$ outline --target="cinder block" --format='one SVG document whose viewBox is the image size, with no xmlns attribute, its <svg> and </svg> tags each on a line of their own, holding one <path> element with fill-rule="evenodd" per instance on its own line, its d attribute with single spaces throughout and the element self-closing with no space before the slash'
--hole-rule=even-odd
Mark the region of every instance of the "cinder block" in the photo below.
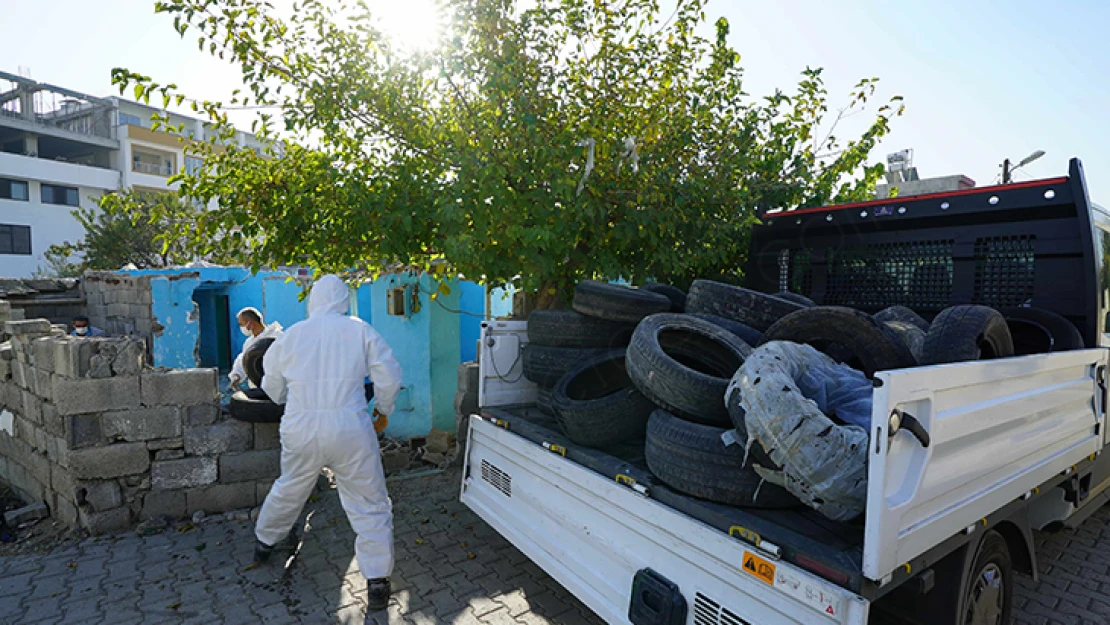
<svg viewBox="0 0 1110 625">
<path fill-rule="evenodd" d="M 15 359 L 15 353 L 13 349 L 11 341 L 5 341 L 0 344 L 0 360 L 10 361 Z"/>
<path fill-rule="evenodd" d="M 94 536 L 125 531 L 131 526 L 130 510 L 126 507 L 120 507 L 115 509 L 103 512 L 93 512 L 79 507 L 79 517 L 81 526 Z"/>
<path fill-rule="evenodd" d="M 273 484 L 277 480 L 271 479 L 266 480 L 261 480 L 256 483 L 256 499 L 257 505 L 263 504 L 271 489 Z"/>
<path fill-rule="evenodd" d="M 47 399 L 53 398 L 53 379 L 56 377 L 51 373 L 42 369 L 34 368 L 34 382 L 32 389 L 38 396 Z"/>
<path fill-rule="evenodd" d="M 251 448 L 253 431 L 252 424 L 234 420 L 229 420 L 209 426 L 186 429 L 184 436 L 184 447 L 187 454 L 192 456 L 215 455 L 229 452 L 246 451 Z"/>
<path fill-rule="evenodd" d="M 51 484 L 51 464 L 45 455 L 37 452 L 32 452 L 24 458 L 24 463 L 25 467 L 33 479 L 44 486 Z"/>
<path fill-rule="evenodd" d="M 15 336 L 22 336 L 38 334 L 41 335 L 48 335 L 51 330 L 51 322 L 47 319 L 33 319 L 29 320 L 14 320 L 8 321 L 5 325 L 5 331 L 9 334 Z"/>
<path fill-rule="evenodd" d="M 59 414 L 55 405 L 49 402 L 41 402 L 42 424 L 46 432 L 50 435 L 56 437 L 65 437 L 65 421 Z"/>
<path fill-rule="evenodd" d="M 280 476 L 281 471 L 280 462 L 281 454 L 280 450 L 264 450 L 220 455 L 219 460 L 219 482 L 224 483 L 231 483 L 251 480 L 274 479 Z"/>
<path fill-rule="evenodd" d="M 257 450 L 280 449 L 280 423 L 256 423 L 253 425 L 254 447 Z"/>
<path fill-rule="evenodd" d="M 194 457 L 177 460 L 161 461 L 154 462 L 152 466 L 152 489 L 157 490 L 169 490 L 201 486 L 216 482 L 218 475 L 218 466 L 215 458 Z"/>
<path fill-rule="evenodd" d="M 163 449 L 155 452 L 154 460 L 156 461 L 173 460 L 183 459 L 185 456 L 184 450 L 180 449 Z"/>
<path fill-rule="evenodd" d="M 103 435 L 109 440 L 142 441 L 161 439 L 178 438 L 182 436 L 182 421 L 178 409 L 173 407 L 163 407 L 161 408 L 144 408 L 122 411 L 105 412 L 101 416 L 101 427 Z"/>
<path fill-rule="evenodd" d="M 53 374 L 54 366 L 54 344 L 55 338 L 46 338 L 36 339 L 32 344 L 32 362 L 36 368 L 45 370 Z"/>
<path fill-rule="evenodd" d="M 207 426 L 216 422 L 220 416 L 220 407 L 214 402 L 210 403 L 198 404 L 188 406 L 187 411 L 187 424 L 191 427 Z"/>
<path fill-rule="evenodd" d="M 12 375 L 12 379 L 19 388 L 24 389 L 30 389 L 34 383 L 34 379 L 33 369 L 27 364 L 18 359 L 11 361 Z"/>
<path fill-rule="evenodd" d="M 188 406 L 216 401 L 218 397 L 217 369 L 188 369 L 168 371 L 149 372 L 142 375 L 142 404 L 147 406 L 170 405 Z"/>
<path fill-rule="evenodd" d="M 74 490 L 75 503 L 80 507 L 88 506 L 93 512 L 102 512 L 122 506 L 124 502 L 119 483 L 114 480 L 102 480 L 100 481 L 79 481 L 75 483 Z"/>
<path fill-rule="evenodd" d="M 78 526 L 79 520 L 79 515 L 76 506 L 59 494 L 55 493 L 52 508 L 53 517 L 67 526 L 74 528 Z"/>
<path fill-rule="evenodd" d="M 22 391 L 22 399 L 23 407 L 22 414 L 23 418 L 35 424 L 42 425 L 42 410 L 41 399 L 36 395 L 26 390 Z"/>
<path fill-rule="evenodd" d="M 120 443 L 106 446 L 69 451 L 69 463 L 73 477 L 77 479 L 107 479 L 142 473 L 146 472 L 151 466 L 149 453 L 144 443 Z"/>
<path fill-rule="evenodd" d="M 139 517 L 141 521 L 164 515 L 174 518 L 182 518 L 186 516 L 186 493 L 181 490 L 170 490 L 168 491 L 152 491 L 145 493 L 142 497 L 142 505 Z"/>
<path fill-rule="evenodd" d="M 0 381 L 6 380 L 10 378 L 11 374 L 11 362 L 7 360 L 0 359 Z"/>
<path fill-rule="evenodd" d="M 184 439 L 179 437 L 180 438 L 162 439 L 151 440 L 147 442 L 147 448 L 153 451 L 171 449 L 184 449 Z"/>
<path fill-rule="evenodd" d="M 69 471 L 56 464 L 51 466 L 51 476 L 50 485 L 52 490 L 63 495 L 71 502 L 76 502 L 76 483 L 73 479 Z"/>
<path fill-rule="evenodd" d="M 54 372 L 60 376 L 70 378 L 84 378 L 88 372 L 90 359 L 95 353 L 99 342 L 94 340 L 71 338 L 65 339 L 56 339 L 53 344 L 54 348 Z"/>
<path fill-rule="evenodd" d="M 135 339 L 125 339 L 118 347 L 115 357 L 113 358 L 111 366 L 113 374 L 118 376 L 129 375 L 137 375 L 142 372 L 143 360 L 145 349 L 143 342 Z"/>
<path fill-rule="evenodd" d="M 50 461 L 67 469 L 69 468 L 68 454 L 69 450 L 64 438 L 52 436 L 47 440 L 47 456 Z"/>
<path fill-rule="evenodd" d="M 59 413 L 63 415 L 80 414 L 135 408 L 139 406 L 139 376 L 97 379 L 86 379 L 74 380 L 57 377 L 54 381 L 54 395 Z"/>
<path fill-rule="evenodd" d="M 206 487 L 188 490 L 186 494 L 187 512 L 191 514 L 198 511 L 211 512 L 222 512 L 253 507 L 256 503 L 256 485 L 253 481 L 234 484 L 214 484 Z"/>
<path fill-rule="evenodd" d="M 104 440 L 99 414 L 87 414 L 85 415 L 72 415 L 64 418 L 66 427 L 65 437 L 70 449 L 78 449 L 102 444 Z"/>
<path fill-rule="evenodd" d="M 116 303 L 109 304 L 107 307 L 107 314 L 109 318 L 113 317 L 117 318 L 129 316 L 130 309 L 128 304 L 118 301 L 123 298 L 117 292 L 116 299 Z"/>
<path fill-rule="evenodd" d="M 4 514 L 4 520 L 6 524 L 12 527 L 16 527 L 20 524 L 49 517 L 49 510 L 46 504 L 42 501 L 38 501 L 29 505 L 13 510 L 9 511 Z"/>
</svg>

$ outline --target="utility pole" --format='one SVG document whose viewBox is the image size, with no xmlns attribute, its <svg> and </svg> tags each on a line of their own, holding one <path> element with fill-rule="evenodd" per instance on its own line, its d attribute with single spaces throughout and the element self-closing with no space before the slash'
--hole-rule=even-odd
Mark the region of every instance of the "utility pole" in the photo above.
<svg viewBox="0 0 1110 625">
<path fill-rule="evenodd" d="M 1010 159 L 1007 158 L 1003 161 L 1002 166 L 1002 184 L 1009 184 L 1011 180 L 1011 172 Z"/>
</svg>

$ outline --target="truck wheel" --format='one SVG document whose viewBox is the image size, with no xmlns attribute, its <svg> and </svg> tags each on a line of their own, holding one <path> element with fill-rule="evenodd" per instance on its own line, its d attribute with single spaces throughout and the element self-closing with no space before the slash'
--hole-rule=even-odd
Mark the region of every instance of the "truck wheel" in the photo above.
<svg viewBox="0 0 1110 625">
<path fill-rule="evenodd" d="M 1084 342 L 1078 329 L 1068 319 L 1051 311 L 1030 307 L 1005 308 L 999 311 L 1005 319 L 1013 340 L 1015 355 L 1022 355 L 1076 350 L 1084 348 Z"/>
<path fill-rule="evenodd" d="M 261 387 L 261 381 L 264 376 L 263 358 L 265 353 L 276 339 L 273 338 L 264 338 L 257 341 L 251 345 L 250 349 L 243 353 L 243 367 L 250 382 L 257 387 Z"/>
<path fill-rule="evenodd" d="M 834 306 L 821 306 L 800 310 L 782 318 L 764 333 L 763 342 L 784 341 L 811 345 L 823 352 L 837 354 L 835 358 L 863 371 L 869 377 L 877 371 L 914 367 L 917 363 L 911 352 L 892 331 L 876 321 L 870 315 L 854 309 Z M 837 350 L 837 346 L 843 346 L 852 357 L 846 358 Z"/>
<path fill-rule="evenodd" d="M 813 307 L 817 305 L 813 300 L 803 295 L 787 291 L 782 291 L 775 294 L 776 297 L 798 304 L 805 307 Z"/>
<path fill-rule="evenodd" d="M 655 476 L 672 488 L 687 494 L 729 505 L 752 507 L 793 507 L 799 505 L 799 501 L 782 488 L 763 481 L 753 470 L 754 455 L 745 461 L 745 451 L 742 445 L 725 445 L 721 437 L 728 430 L 682 420 L 663 410 L 655 410 L 648 421 L 645 455 L 648 467 Z"/>
<path fill-rule="evenodd" d="M 528 344 L 523 347 L 522 358 L 523 375 L 526 379 L 544 387 L 553 387 L 559 379 L 583 360 L 605 353 L 607 349 L 586 349 L 551 347 Z"/>
<path fill-rule="evenodd" d="M 527 330 L 529 342 L 538 345 L 553 347 L 582 348 L 605 348 L 627 346 L 635 326 L 634 324 L 605 320 L 587 316 L 571 310 L 535 310 L 529 316 L 527 322 Z"/>
<path fill-rule="evenodd" d="M 751 347 L 731 333 L 707 321 L 684 315 L 666 313 L 654 315 L 641 322 L 634 333 L 627 355 L 628 375 L 639 390 L 657 405 L 680 417 L 696 422 L 727 427 L 731 423 L 724 401 L 725 392 L 732 377 L 751 352 Z"/>
<path fill-rule="evenodd" d="M 630 323 L 635 323 L 652 314 L 669 311 L 672 305 L 671 300 L 664 295 L 645 290 L 588 280 L 584 280 L 577 285 L 572 306 L 574 310 L 585 315 L 601 319 Z"/>
<path fill-rule="evenodd" d="M 763 332 L 780 319 L 793 312 L 804 309 L 802 305 L 773 296 L 743 288 L 706 280 L 696 280 L 691 287 L 687 299 L 687 311 L 693 313 L 701 313 L 713 315 L 740 322 L 757 330 Z"/>
<path fill-rule="evenodd" d="M 928 331 L 930 325 L 928 321 L 912 310 L 903 306 L 892 306 L 878 312 L 874 316 L 875 320 L 881 323 L 893 321 L 908 323 L 917 327 L 924 332 Z"/>
<path fill-rule="evenodd" d="M 654 407 L 650 401 L 634 388 L 626 370 L 625 350 L 613 350 L 584 361 L 560 379 L 552 393 L 552 405 L 564 433 L 574 442 L 585 446 L 599 448 L 643 438 L 647 420 Z"/>
<path fill-rule="evenodd" d="M 640 287 L 641 289 L 663 295 L 671 300 L 671 305 L 670 312 L 681 313 L 685 311 L 685 307 L 687 294 L 678 288 L 667 284 L 651 282 Z"/>
<path fill-rule="evenodd" d="M 976 305 L 961 305 L 945 309 L 934 320 L 925 338 L 922 353 L 921 365 L 929 365 L 1004 358 L 1014 355 L 1014 345 L 1005 319 L 999 312 L 989 307 Z"/>
<path fill-rule="evenodd" d="M 280 422 L 284 412 L 284 405 L 273 403 L 261 389 L 250 389 L 246 391 L 238 391 L 232 394 L 228 408 L 231 416 L 237 420 L 254 423 L 275 423 Z"/>
<path fill-rule="evenodd" d="M 701 319 L 707 321 L 732 333 L 749 345 L 754 346 L 760 344 L 762 340 L 762 333 L 742 323 L 714 315 L 699 313 L 690 313 L 689 316 Z"/>
<path fill-rule="evenodd" d="M 967 577 L 967 585 L 963 592 L 964 604 L 963 625 L 1005 625 L 1010 623 L 1013 595 L 1013 567 L 1008 547 L 1004 538 L 994 530 L 985 533 L 979 545 L 977 554 Z"/>
</svg>

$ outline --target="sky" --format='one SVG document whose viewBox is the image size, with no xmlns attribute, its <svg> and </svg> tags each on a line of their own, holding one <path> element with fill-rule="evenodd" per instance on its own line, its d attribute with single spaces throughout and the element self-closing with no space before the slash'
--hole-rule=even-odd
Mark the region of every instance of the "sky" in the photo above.
<svg viewBox="0 0 1110 625">
<path fill-rule="evenodd" d="M 1110 3 L 1103 0 L 1008 0 L 906 2 L 871 0 L 711 0 L 707 9 L 708 25 L 721 15 L 731 22 L 730 41 L 741 54 L 749 93 L 761 97 L 779 88 L 789 93 L 805 66 L 823 67 L 832 108 L 843 106 L 853 85 L 863 77 L 880 77 L 879 99 L 904 95 L 907 112 L 893 122 L 893 130 L 872 155 L 872 161 L 883 161 L 887 153 L 912 147 L 921 177 L 966 174 L 982 186 L 996 182 L 1004 157 L 1017 161 L 1038 149 L 1047 155 L 1015 173 L 1015 181 L 1065 175 L 1070 157 L 1082 159 L 1093 201 L 1110 205 L 1110 128 L 1105 111 L 1110 103 Z M 181 40 L 172 29 L 172 18 L 154 14 L 151 0 L 98 0 L 93 11 L 86 0 L 52 0 L 47 20 L 40 3 L 8 1 L 3 10 L 4 36 L 0 38 L 0 69 L 95 95 L 113 95 L 109 72 L 120 65 L 164 83 L 174 82 L 196 99 L 225 99 L 239 85 L 236 68 L 197 50 L 194 39 Z M 371 8 L 380 7 L 394 32 L 417 38 L 428 22 L 412 9 L 431 0 L 368 0 Z M 845 122 L 845 130 L 860 130 L 867 120 L 860 115 Z"/>
</svg>

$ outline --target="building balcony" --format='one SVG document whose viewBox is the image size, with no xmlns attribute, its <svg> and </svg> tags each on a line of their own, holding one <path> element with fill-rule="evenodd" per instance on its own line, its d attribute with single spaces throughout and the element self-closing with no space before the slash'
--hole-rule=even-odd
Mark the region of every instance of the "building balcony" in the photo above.
<svg viewBox="0 0 1110 625">
<path fill-rule="evenodd" d="M 117 190 L 120 185 L 120 174 L 117 170 L 51 160 L 17 154 L 0 152 L 0 177 L 22 180 L 31 180 L 48 183 L 108 190 Z"/>
</svg>

